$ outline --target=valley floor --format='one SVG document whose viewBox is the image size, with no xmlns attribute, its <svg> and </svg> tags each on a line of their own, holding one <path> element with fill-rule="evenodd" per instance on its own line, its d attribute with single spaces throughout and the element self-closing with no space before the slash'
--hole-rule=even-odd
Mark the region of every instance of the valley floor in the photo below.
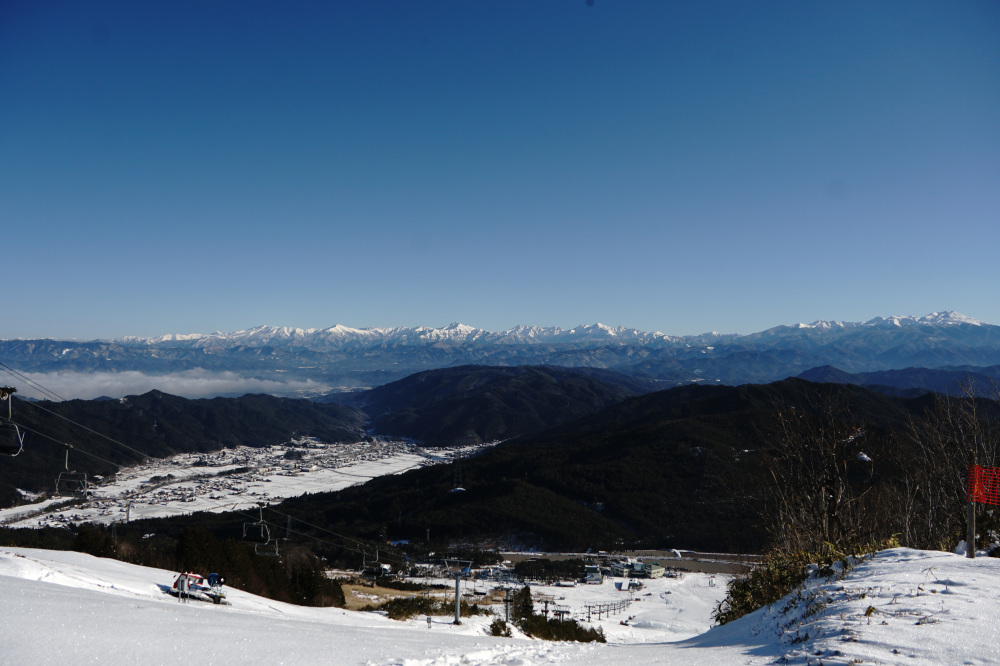
<svg viewBox="0 0 1000 666">
<path fill-rule="evenodd" d="M 0 525 L 11 527 L 67 526 L 87 522 L 110 524 L 114 522 L 188 514 L 198 511 L 220 512 L 246 509 L 304 494 L 335 491 L 385 475 L 401 473 L 420 466 L 450 461 L 455 455 L 467 454 L 479 447 L 427 449 L 406 441 L 381 440 L 333 444 L 304 439 L 277 446 L 259 448 L 241 447 L 202 454 L 184 454 L 164 459 L 151 459 L 146 464 L 124 468 L 113 478 L 94 484 L 86 500 L 75 501 L 67 494 L 14 508 L 0 510 Z M 53 472 L 53 486 L 58 475 Z"/>
</svg>

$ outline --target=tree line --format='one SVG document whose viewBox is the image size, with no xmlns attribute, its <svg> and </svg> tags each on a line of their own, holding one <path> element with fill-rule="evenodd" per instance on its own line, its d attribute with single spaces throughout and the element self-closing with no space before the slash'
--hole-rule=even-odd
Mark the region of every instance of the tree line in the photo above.
<svg viewBox="0 0 1000 666">
<path fill-rule="evenodd" d="M 971 465 L 995 466 L 1000 464 L 1000 399 L 968 396 L 958 398 L 933 394 L 924 397 L 899 428 L 887 428 L 855 405 L 849 393 L 833 386 L 819 399 L 775 404 L 770 420 L 758 427 L 763 448 L 749 456 L 744 497 L 759 506 L 760 519 L 772 548 L 786 552 L 821 550 L 827 544 L 840 549 L 893 539 L 906 547 L 952 550 L 964 535 L 967 479 Z M 988 547 L 994 527 L 988 506 L 978 508 L 985 523 L 978 545 Z"/>
<path fill-rule="evenodd" d="M 263 557 L 255 554 L 253 545 L 236 539 L 221 539 L 205 528 L 197 526 L 186 527 L 175 536 L 164 534 L 151 534 L 85 523 L 74 531 L 56 528 L 32 529 L 0 529 L 0 546 L 27 547 L 55 550 L 71 550 L 116 559 L 134 564 L 180 572 L 191 571 L 205 575 L 213 571 L 223 576 L 228 586 L 282 602 L 313 606 L 344 606 L 345 598 L 339 582 L 327 576 L 323 561 L 308 547 L 300 545 L 290 547 L 279 557 Z"/>
</svg>

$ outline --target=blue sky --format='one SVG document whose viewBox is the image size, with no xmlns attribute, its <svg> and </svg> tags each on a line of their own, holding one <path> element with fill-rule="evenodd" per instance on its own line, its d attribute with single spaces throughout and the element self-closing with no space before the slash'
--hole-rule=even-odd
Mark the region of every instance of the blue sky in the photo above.
<svg viewBox="0 0 1000 666">
<path fill-rule="evenodd" d="M 1000 4 L 993 2 L 656 2 L 593 0 L 406 2 L 198 2 L 8 2 L 0 4 L 0 226 L 6 273 L 0 337 L 94 338 L 235 330 L 265 324 L 305 327 L 444 325 L 456 321 L 497 331 L 519 324 L 570 326 L 597 321 L 674 334 L 757 331 L 777 324 L 952 310 L 1000 324 Z"/>
</svg>

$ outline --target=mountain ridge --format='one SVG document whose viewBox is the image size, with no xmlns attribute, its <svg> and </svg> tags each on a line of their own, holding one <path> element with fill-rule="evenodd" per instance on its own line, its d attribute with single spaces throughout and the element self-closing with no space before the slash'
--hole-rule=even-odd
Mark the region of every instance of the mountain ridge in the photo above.
<svg viewBox="0 0 1000 666">
<path fill-rule="evenodd" d="M 828 364 L 849 373 L 902 369 L 1000 365 L 1000 328 L 950 310 L 921 316 L 878 317 L 862 322 L 835 322 L 819 320 L 810 324 L 783 325 L 747 335 L 711 333 L 681 337 L 601 324 L 582 325 L 572 328 L 521 326 L 495 333 L 456 322 L 443 327 L 352 328 L 342 325 L 319 329 L 265 326 L 223 334 L 170 334 L 154 338 L 122 338 L 102 341 L 0 340 L 0 360 L 24 373 L 79 373 L 81 386 L 95 373 L 137 372 L 150 379 L 144 385 L 155 389 L 161 376 L 190 371 L 233 374 L 246 380 L 247 392 L 258 392 L 251 379 L 273 382 L 273 394 L 312 398 L 333 391 L 365 389 L 395 381 L 421 371 L 467 365 L 591 367 L 662 383 L 662 388 L 690 383 L 769 383 Z M 204 396 L 194 385 L 188 395 Z"/>
<path fill-rule="evenodd" d="M 303 328 L 284 326 L 264 325 L 228 332 L 176 334 L 170 333 L 152 337 L 132 336 L 88 340 L 53 338 L 41 338 L 41 340 L 75 342 L 100 342 L 130 345 L 151 345 L 168 343 L 202 345 L 212 341 L 269 344 L 285 341 L 335 342 L 349 340 L 380 341 L 455 341 L 468 342 L 479 341 L 525 343 L 557 340 L 562 341 L 590 340 L 655 341 L 674 343 L 723 339 L 766 337 L 780 332 L 810 330 L 822 331 L 931 325 L 938 326 L 968 325 L 981 327 L 993 325 L 954 311 L 941 311 L 922 316 L 880 316 L 861 322 L 818 320 L 811 323 L 786 324 L 747 334 L 710 332 L 692 335 L 675 336 L 656 331 L 648 331 L 622 326 L 611 326 L 598 322 L 578 325 L 568 329 L 555 326 L 518 325 L 502 331 L 492 331 L 455 322 L 439 328 L 425 326 L 369 327 L 358 328 L 338 324 L 325 328 Z M 30 341 L 39 338 L 10 338 L 1 341 Z"/>
</svg>

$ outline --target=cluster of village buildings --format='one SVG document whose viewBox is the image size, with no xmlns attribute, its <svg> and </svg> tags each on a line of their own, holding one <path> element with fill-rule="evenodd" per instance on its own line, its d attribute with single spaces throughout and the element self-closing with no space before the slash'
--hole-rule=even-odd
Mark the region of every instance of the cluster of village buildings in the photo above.
<svg viewBox="0 0 1000 666">
<path fill-rule="evenodd" d="M 64 487 L 57 479 L 53 494 L 33 511 L 19 513 L 16 519 L 1 521 L 16 526 L 62 526 L 84 522 L 110 523 L 200 511 L 221 511 L 247 507 L 309 492 L 335 490 L 385 473 L 364 464 L 405 456 L 410 460 L 400 468 L 440 463 L 466 452 L 438 449 L 427 450 L 410 441 L 372 439 L 353 443 L 327 444 L 312 438 L 301 438 L 283 445 L 260 448 L 241 447 L 208 453 L 178 455 L 168 459 L 156 459 L 125 469 L 108 478 L 75 479 L 72 487 Z"/>
</svg>

